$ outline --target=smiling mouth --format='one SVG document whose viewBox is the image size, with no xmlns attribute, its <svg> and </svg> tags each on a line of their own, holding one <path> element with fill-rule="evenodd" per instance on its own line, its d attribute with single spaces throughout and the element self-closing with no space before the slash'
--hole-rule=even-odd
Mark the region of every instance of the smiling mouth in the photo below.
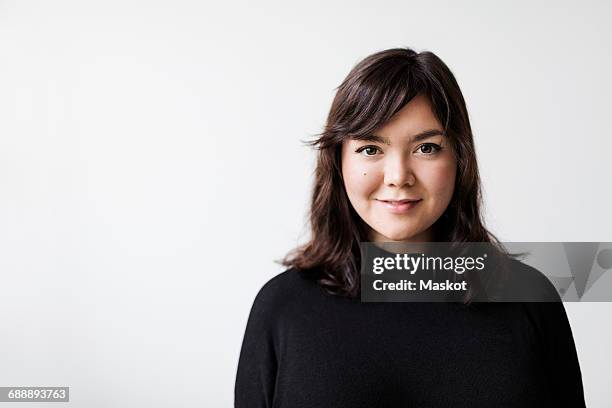
<svg viewBox="0 0 612 408">
<path fill-rule="evenodd" d="M 387 209 L 392 213 L 401 214 L 405 213 L 409 211 L 418 205 L 423 199 L 415 199 L 393 200 L 381 200 L 377 199 L 376 201 L 380 203 Z"/>
</svg>

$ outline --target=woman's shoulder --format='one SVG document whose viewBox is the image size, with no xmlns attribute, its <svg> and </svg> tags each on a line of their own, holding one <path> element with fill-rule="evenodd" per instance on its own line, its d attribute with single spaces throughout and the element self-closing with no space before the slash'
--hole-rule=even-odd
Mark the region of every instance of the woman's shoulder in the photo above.
<svg viewBox="0 0 612 408">
<path fill-rule="evenodd" d="M 264 283 L 258 292 L 257 297 L 263 300 L 273 300 L 290 296 L 292 296 L 304 290 L 310 289 L 315 283 L 302 272 L 294 268 L 289 268 L 274 276 Z"/>
<path fill-rule="evenodd" d="M 315 280 L 306 275 L 301 271 L 294 268 L 289 268 L 271 278 L 262 285 L 255 297 L 253 308 L 268 313 L 277 313 L 291 304 L 301 304 L 308 303 L 315 296 L 321 296 L 321 290 Z"/>
<path fill-rule="evenodd" d="M 511 259 L 510 266 L 510 274 L 506 283 L 511 290 L 511 297 L 517 297 L 517 300 L 524 300 L 532 302 L 560 302 L 561 300 L 557 290 L 549 278 L 541 271 L 517 259 Z M 551 271 L 546 272 L 551 274 Z"/>
</svg>

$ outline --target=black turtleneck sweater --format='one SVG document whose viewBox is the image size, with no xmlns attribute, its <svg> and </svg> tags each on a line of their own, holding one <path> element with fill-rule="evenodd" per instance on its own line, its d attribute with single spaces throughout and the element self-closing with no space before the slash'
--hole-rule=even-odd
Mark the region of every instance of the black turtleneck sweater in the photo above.
<svg viewBox="0 0 612 408">
<path fill-rule="evenodd" d="M 235 407 L 240 408 L 293 408 L 454 407 L 496 407 L 585 407 L 580 369 L 571 330 L 562 302 L 536 303 L 474 303 L 468 306 L 457 303 L 362 303 L 358 300 L 327 294 L 316 282 L 291 268 L 271 279 L 256 296 L 248 321 L 240 355 L 235 386 Z"/>
</svg>

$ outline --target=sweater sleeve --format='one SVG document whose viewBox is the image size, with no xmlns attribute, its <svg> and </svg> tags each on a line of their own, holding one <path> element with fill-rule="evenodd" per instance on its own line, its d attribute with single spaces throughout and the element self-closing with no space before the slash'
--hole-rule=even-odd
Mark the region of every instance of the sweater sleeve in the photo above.
<svg viewBox="0 0 612 408">
<path fill-rule="evenodd" d="M 562 301 L 557 302 L 533 303 L 533 307 L 538 309 L 538 320 L 537 324 L 540 335 L 545 363 L 545 373 L 550 385 L 555 406 L 576 407 L 585 407 L 584 393 L 580 366 L 570 325 Z"/>
<path fill-rule="evenodd" d="M 253 303 L 247 323 L 239 359 L 236 378 L 234 395 L 236 408 L 267 408 L 272 407 L 274 397 L 277 368 L 277 356 L 274 338 L 275 334 L 274 326 L 275 310 L 272 297 L 274 278 L 260 290 Z"/>
<path fill-rule="evenodd" d="M 530 282 L 536 293 L 533 297 L 537 299 L 546 299 L 546 302 L 529 302 L 525 303 L 538 336 L 543 358 L 544 374 L 547 378 L 555 406 L 574 407 L 585 407 L 582 378 L 576 349 L 569 321 L 562 301 L 557 291 L 550 281 L 540 272 L 533 268 L 524 266 L 531 275 Z"/>
</svg>

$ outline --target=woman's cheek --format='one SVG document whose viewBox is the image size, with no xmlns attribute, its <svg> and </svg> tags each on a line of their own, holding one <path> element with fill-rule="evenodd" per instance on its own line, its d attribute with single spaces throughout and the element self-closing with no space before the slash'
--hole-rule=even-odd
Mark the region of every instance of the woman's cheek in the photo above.
<svg viewBox="0 0 612 408">
<path fill-rule="evenodd" d="M 368 166 L 367 164 L 353 163 L 347 163 L 345 170 L 345 180 L 348 189 L 350 189 L 354 194 L 358 195 L 363 199 L 369 198 L 373 194 L 376 189 L 376 172 L 373 166 Z"/>
<path fill-rule="evenodd" d="M 431 186 L 431 191 L 435 197 L 440 202 L 450 201 L 454 190 L 456 172 L 456 168 L 454 162 L 450 161 L 446 163 L 442 163 L 435 169 L 429 173 L 428 185 Z"/>
</svg>

